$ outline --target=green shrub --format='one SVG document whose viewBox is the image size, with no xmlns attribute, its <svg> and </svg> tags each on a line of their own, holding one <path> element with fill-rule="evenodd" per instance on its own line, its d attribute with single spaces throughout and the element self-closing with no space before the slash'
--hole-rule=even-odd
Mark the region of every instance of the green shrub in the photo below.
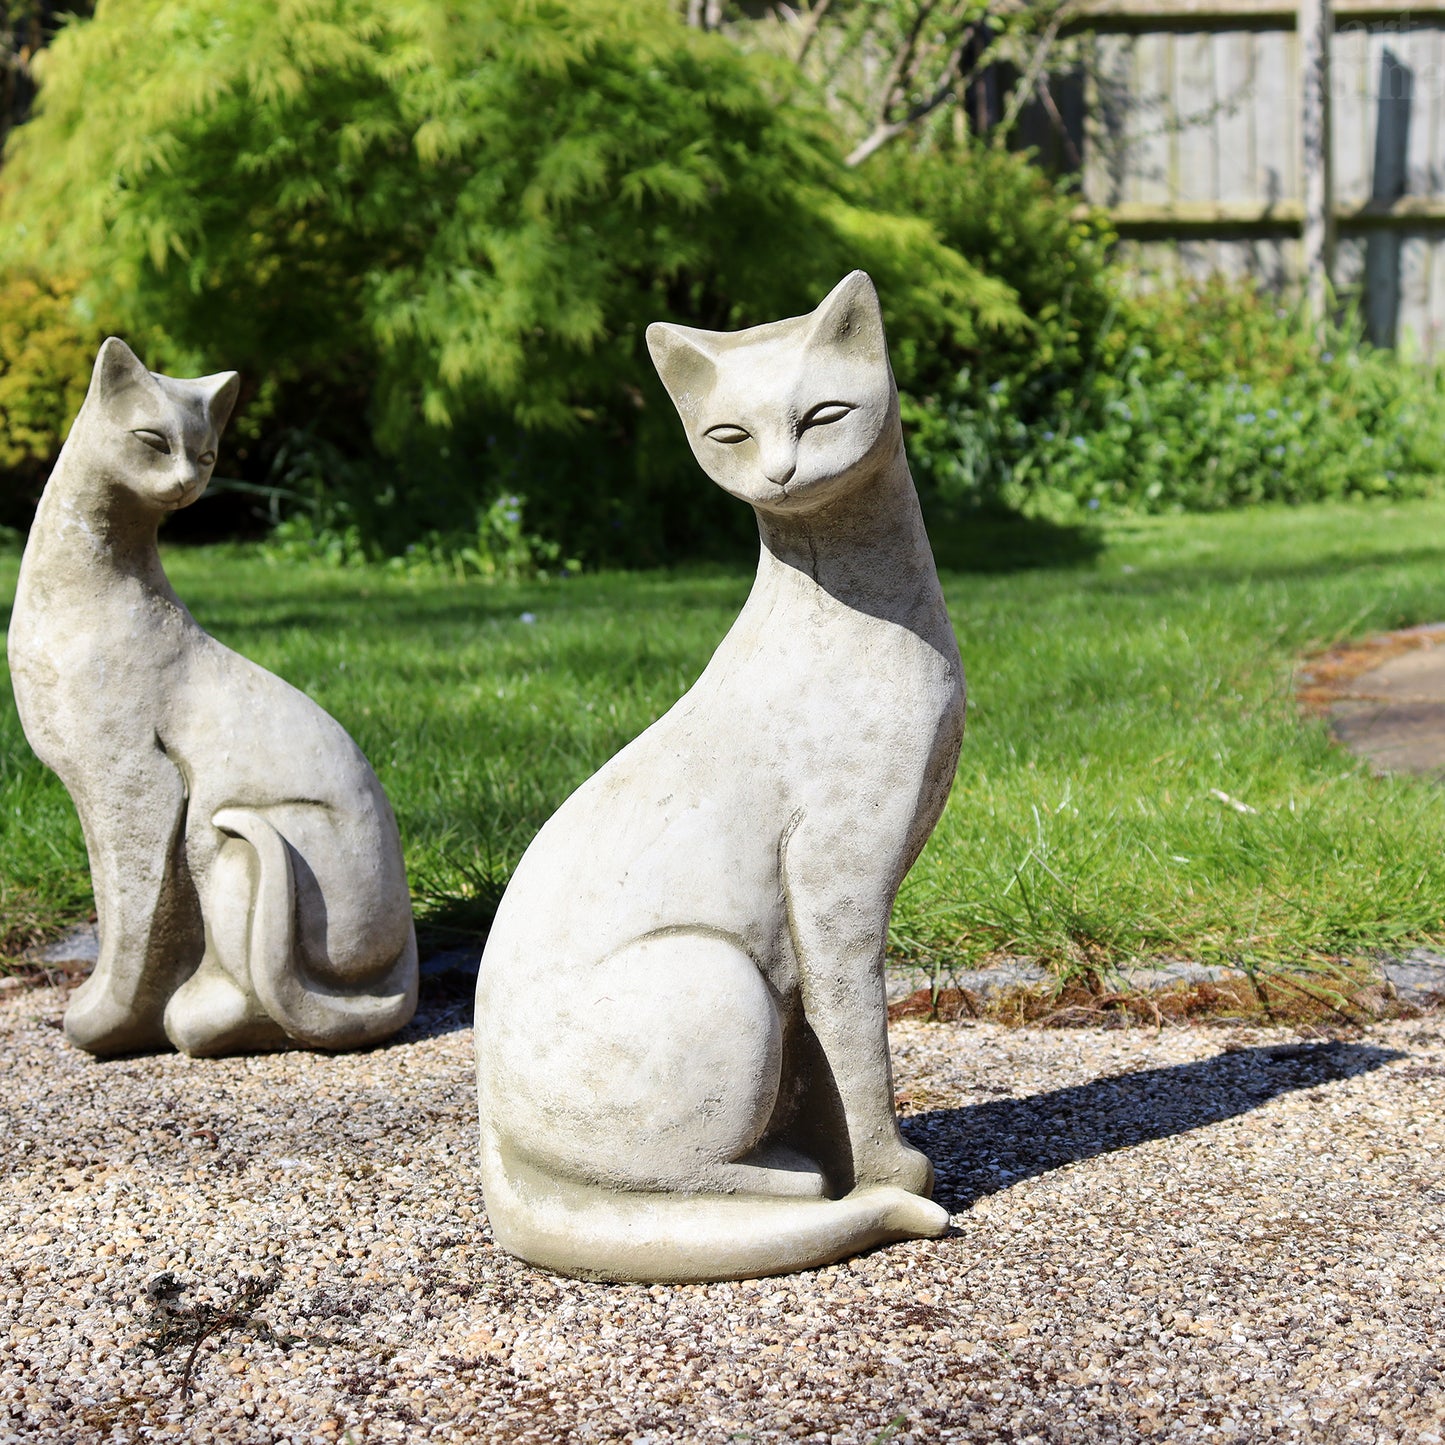
<svg viewBox="0 0 1445 1445">
<path fill-rule="evenodd" d="M 64 277 L 45 278 L 25 272 L 0 273 L 0 525 L 23 523 L 63 442 L 69 423 L 84 397 L 96 352 L 104 333 L 78 301 L 76 282 Z"/>
<path fill-rule="evenodd" d="M 1025 325 L 979 331 L 964 353 L 940 336 L 932 346 L 916 351 L 894 344 L 900 384 L 918 395 L 958 384 L 958 359 L 966 360 L 980 400 L 988 385 L 1002 380 L 1021 404 L 1041 400 L 1098 362 L 1110 343 L 1110 325 L 1118 304 L 1118 277 L 1108 252 L 1113 237 L 1100 214 L 1081 206 L 1075 193 L 1055 185 L 1027 154 L 981 145 L 944 144 L 935 148 L 889 153 L 886 162 L 864 172 L 872 200 L 881 208 L 927 220 L 945 243 L 989 276 L 1008 285 L 1026 318 Z"/>
<path fill-rule="evenodd" d="M 936 501 L 946 506 L 1034 506 L 1051 501 L 1152 510 L 1214 510 L 1260 502 L 1419 495 L 1435 486 L 1439 474 L 1438 439 L 1445 426 L 1445 396 L 1439 375 L 1370 347 L 1342 327 L 1321 347 L 1292 313 L 1251 285 L 1212 281 L 1122 302 L 1104 330 L 1089 369 L 1040 403 L 1032 378 L 996 380 L 981 399 L 970 375 L 913 411 L 912 449 Z"/>
<path fill-rule="evenodd" d="M 725 328 L 808 310 L 853 265 L 876 275 L 901 347 L 968 355 L 989 334 L 1027 324 L 1011 290 L 942 242 L 927 221 L 864 205 L 824 116 L 781 99 L 789 84 L 766 59 L 684 26 L 667 0 L 481 0 L 463 7 L 427 0 L 400 7 L 371 0 L 111 0 L 94 19 L 68 26 L 45 55 L 37 116 L 13 135 L 4 172 L 0 246 L 31 263 L 63 264 L 88 277 L 88 294 L 129 329 L 159 329 L 177 363 L 198 370 L 230 365 L 273 384 L 267 426 L 247 480 L 286 491 L 284 454 L 301 434 L 329 443 L 347 462 L 327 474 L 318 526 L 358 529 L 366 544 L 395 552 L 416 539 L 472 529 L 481 499 L 526 494 L 535 526 L 572 547 L 644 560 L 677 553 L 746 518 L 699 481 L 642 345 L 646 323 L 662 317 Z"/>
</svg>

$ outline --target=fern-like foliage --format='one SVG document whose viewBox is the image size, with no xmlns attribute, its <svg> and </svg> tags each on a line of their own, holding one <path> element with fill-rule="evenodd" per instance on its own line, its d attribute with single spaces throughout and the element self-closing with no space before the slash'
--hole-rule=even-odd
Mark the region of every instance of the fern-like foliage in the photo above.
<svg viewBox="0 0 1445 1445">
<path fill-rule="evenodd" d="M 638 435 L 637 413 L 656 397 L 640 338 L 647 322 L 662 316 L 722 328 L 804 311 L 852 266 L 869 268 L 885 293 L 903 377 L 917 354 L 966 353 L 990 329 L 1024 333 L 1028 324 L 1011 287 L 979 270 L 924 221 L 877 210 L 856 193 L 828 119 L 787 100 L 792 80 L 771 61 L 684 26 L 665 0 L 472 0 L 107 0 L 93 19 L 69 25 L 43 58 L 37 115 L 13 134 L 0 175 L 0 264 L 42 266 L 83 277 L 95 312 L 170 339 L 172 364 L 234 367 L 337 405 L 393 456 L 483 413 L 548 433 L 600 429 L 624 443 Z"/>
</svg>

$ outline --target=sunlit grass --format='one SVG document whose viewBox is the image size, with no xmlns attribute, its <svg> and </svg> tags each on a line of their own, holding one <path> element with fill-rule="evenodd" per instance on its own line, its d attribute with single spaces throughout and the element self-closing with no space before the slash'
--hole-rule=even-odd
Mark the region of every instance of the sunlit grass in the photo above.
<svg viewBox="0 0 1445 1445">
<path fill-rule="evenodd" d="M 1375 779 L 1294 709 L 1289 680 L 1297 654 L 1346 636 L 1445 617 L 1445 502 L 1367 508 L 1342 506 L 1109 523 L 1075 561 L 1004 572 L 946 572 L 944 580 L 970 679 L 970 716 L 957 785 L 942 823 L 899 898 L 894 948 L 920 961 L 966 964 L 996 953 L 1033 955 L 1068 971 L 1163 955 L 1264 964 L 1445 939 L 1445 800 L 1430 782 Z M 168 570 L 199 620 L 219 637 L 310 692 L 350 729 L 375 765 L 398 811 L 419 910 L 435 936 L 483 929 L 498 890 L 534 831 L 569 791 L 670 704 L 698 673 L 747 593 L 749 570 L 594 576 L 522 587 L 487 587 L 270 564 L 250 552 L 173 551 Z M 26 749 L 6 688 L 0 702 L 0 934 L 16 939 L 84 914 L 89 902 L 83 848 L 68 798 Z M 1016 555 L 1028 537 L 973 546 L 966 532 L 937 538 L 942 557 Z M 16 561 L 0 558 L 0 597 L 10 598 Z M 1243 813 L 1214 796 L 1217 790 L 1253 809 Z"/>
</svg>

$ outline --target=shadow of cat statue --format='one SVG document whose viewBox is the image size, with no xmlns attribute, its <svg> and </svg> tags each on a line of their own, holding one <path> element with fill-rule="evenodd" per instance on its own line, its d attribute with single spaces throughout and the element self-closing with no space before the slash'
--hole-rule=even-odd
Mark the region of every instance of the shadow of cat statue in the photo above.
<svg viewBox="0 0 1445 1445">
<path fill-rule="evenodd" d="M 340 725 L 305 695 L 214 640 L 198 626 L 169 585 L 157 551 L 161 518 L 195 501 L 209 481 L 219 437 L 238 394 L 234 372 L 184 381 L 149 373 L 124 343 L 112 337 L 101 347 L 88 392 L 40 503 L 23 558 L 8 643 L 15 696 L 25 733 L 38 756 L 59 775 L 77 806 L 89 855 L 101 937 L 98 963 L 64 1014 L 65 1033 L 79 1047 L 104 1056 L 171 1045 L 196 1056 L 304 1045 L 334 1050 L 369 1044 L 401 1028 L 415 1012 L 418 957 L 395 816 L 367 761 Z"/>
<path fill-rule="evenodd" d="M 739 617 L 690 692 L 565 801 L 524 854 L 503 899 L 480 966 L 476 1013 L 483 1192 L 496 1240 L 511 1253 L 560 1273 L 613 1280 L 678 1281 L 751 1277 L 815 1267 L 888 1240 L 941 1235 L 948 1215 L 931 1201 L 932 1164 L 902 1140 L 894 1111 L 882 968 L 894 895 L 939 818 L 956 769 L 965 712 L 962 669 L 908 468 L 878 299 L 868 276 L 855 271 L 812 314 L 726 335 L 655 323 L 647 342 L 705 473 L 757 512 L 762 544 L 756 583 Z"/>
</svg>

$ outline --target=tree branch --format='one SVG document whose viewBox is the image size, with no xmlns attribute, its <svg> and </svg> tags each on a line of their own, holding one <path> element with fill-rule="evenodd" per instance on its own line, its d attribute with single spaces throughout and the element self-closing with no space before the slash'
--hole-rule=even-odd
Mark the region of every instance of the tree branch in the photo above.
<svg viewBox="0 0 1445 1445">
<path fill-rule="evenodd" d="M 1041 35 L 1024 76 L 1014 90 L 1003 115 L 996 129 L 997 143 L 1002 144 L 1025 104 L 1038 85 L 1040 77 L 1062 21 L 1062 10 L 1058 10 Z"/>
<path fill-rule="evenodd" d="M 795 64 L 801 65 L 818 33 L 820 23 L 830 8 L 832 0 L 817 0 L 803 15 L 800 25 L 801 32 L 793 59 Z"/>
<path fill-rule="evenodd" d="M 1082 157 L 1069 132 L 1049 86 L 1047 76 L 1042 76 L 1038 83 L 1038 92 L 1055 130 L 1062 142 L 1069 165 L 1075 170 L 1082 170 Z"/>
<path fill-rule="evenodd" d="M 846 157 L 845 163 L 852 168 L 860 165 L 879 149 L 951 99 L 963 57 L 976 31 L 976 26 L 970 25 L 959 38 L 950 55 L 935 89 L 929 96 L 914 105 L 898 120 L 876 124 L 872 132 Z"/>
<path fill-rule="evenodd" d="M 893 106 L 895 94 L 901 91 L 903 78 L 911 63 L 923 27 L 936 7 L 937 0 L 925 0 L 919 6 L 903 44 L 896 53 L 880 92 L 880 101 L 876 110 L 875 127 L 888 124 L 888 115 Z"/>
</svg>

